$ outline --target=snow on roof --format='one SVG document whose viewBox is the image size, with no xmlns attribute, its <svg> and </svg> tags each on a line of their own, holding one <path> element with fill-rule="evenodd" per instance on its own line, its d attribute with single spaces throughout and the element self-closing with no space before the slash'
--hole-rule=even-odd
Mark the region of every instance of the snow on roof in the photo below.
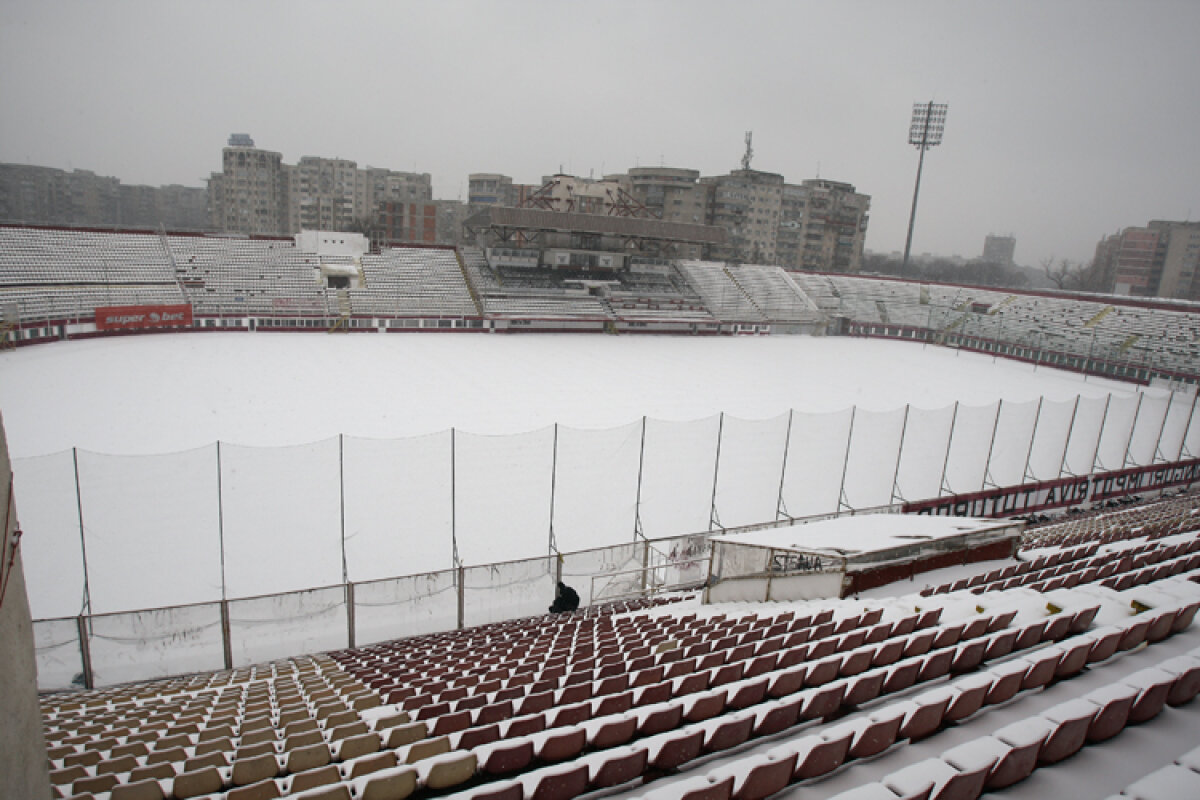
<svg viewBox="0 0 1200 800">
<path fill-rule="evenodd" d="M 797 525 L 789 525 L 742 533 L 713 536 L 712 541 L 810 552 L 816 550 L 844 556 L 908 546 L 925 542 L 993 530 L 998 531 L 1014 525 L 1012 521 L 963 517 L 943 517 L 924 515 L 873 514 L 850 516 Z"/>
</svg>

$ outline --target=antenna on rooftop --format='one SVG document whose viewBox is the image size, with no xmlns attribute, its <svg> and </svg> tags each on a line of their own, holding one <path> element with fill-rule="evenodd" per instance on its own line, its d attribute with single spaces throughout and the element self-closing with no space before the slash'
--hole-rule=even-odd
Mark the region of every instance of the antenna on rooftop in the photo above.
<svg viewBox="0 0 1200 800">
<path fill-rule="evenodd" d="M 741 161 L 742 169 L 745 170 L 750 170 L 750 164 L 753 156 L 752 141 L 752 131 L 747 131 L 745 135 L 745 141 L 746 149 Z"/>
</svg>

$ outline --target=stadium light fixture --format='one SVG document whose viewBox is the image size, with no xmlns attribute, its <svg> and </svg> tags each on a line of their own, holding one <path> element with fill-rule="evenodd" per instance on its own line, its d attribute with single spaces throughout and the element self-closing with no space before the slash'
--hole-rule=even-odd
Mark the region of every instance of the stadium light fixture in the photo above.
<svg viewBox="0 0 1200 800">
<path fill-rule="evenodd" d="M 917 147 L 920 154 L 901 272 L 906 274 L 910 256 L 912 238 L 924 156 L 927 149 L 942 144 L 948 105 L 930 102 L 914 104 L 908 142 Z"/>
</svg>

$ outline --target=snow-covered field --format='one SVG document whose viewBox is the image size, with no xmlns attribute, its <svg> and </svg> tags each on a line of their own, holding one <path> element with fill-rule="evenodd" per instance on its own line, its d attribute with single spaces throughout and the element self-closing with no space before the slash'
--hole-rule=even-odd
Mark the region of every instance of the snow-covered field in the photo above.
<svg viewBox="0 0 1200 800">
<path fill-rule="evenodd" d="M 698 419 L 722 412 L 749 420 L 774 417 L 792 409 L 813 412 L 839 411 L 853 406 L 885 411 L 908 404 L 927 409 L 953 404 L 987 405 L 1000 398 L 1021 403 L 1042 396 L 1055 400 L 1130 391 L 1128 385 L 951 350 L 893 342 L 796 336 L 711 338 L 580 335 L 362 335 L 217 333 L 140 336 L 42 345 L 0 355 L 0 402 L 14 459 L 77 447 L 104 453 L 161 453 L 207 445 L 217 440 L 244 445 L 288 445 L 315 441 L 339 434 L 376 438 L 411 436 L 455 428 L 483 435 L 528 431 L 555 423 L 582 428 L 608 428 L 650 417 L 676 421 Z"/>
<path fill-rule="evenodd" d="M 0 355 L 0 403 L 13 455 L 33 613 L 43 618 L 79 613 L 85 548 L 92 611 L 116 611 L 257 595 L 449 569 L 455 546 L 463 564 L 474 565 L 545 555 L 552 534 L 560 552 L 631 542 L 636 525 L 650 538 L 708 531 L 713 517 L 726 527 L 773 521 L 781 505 L 794 517 L 833 512 L 840 501 L 862 508 L 983 488 L 985 468 L 1000 486 L 1091 471 L 1094 462 L 1117 469 L 1128 452 L 1136 464 L 1152 462 L 1159 439 L 1176 443 L 1186 436 L 1190 407 L 1156 391 L 1139 400 L 1134 387 L 951 350 L 893 342 L 809 337 L 724 338 L 569 336 L 236 334 L 146 336 L 44 345 Z M 170 581 L 128 579 L 151 574 L 170 575 Z"/>
</svg>

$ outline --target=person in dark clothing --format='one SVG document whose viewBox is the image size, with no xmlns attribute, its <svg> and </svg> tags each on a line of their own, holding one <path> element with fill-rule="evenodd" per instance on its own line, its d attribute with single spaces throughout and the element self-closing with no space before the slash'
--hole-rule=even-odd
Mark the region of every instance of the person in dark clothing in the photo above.
<svg viewBox="0 0 1200 800">
<path fill-rule="evenodd" d="M 577 610 L 579 606 L 579 596 L 575 590 L 560 581 L 557 585 L 556 596 L 553 604 L 549 608 L 550 613 L 557 613 Z"/>
</svg>

